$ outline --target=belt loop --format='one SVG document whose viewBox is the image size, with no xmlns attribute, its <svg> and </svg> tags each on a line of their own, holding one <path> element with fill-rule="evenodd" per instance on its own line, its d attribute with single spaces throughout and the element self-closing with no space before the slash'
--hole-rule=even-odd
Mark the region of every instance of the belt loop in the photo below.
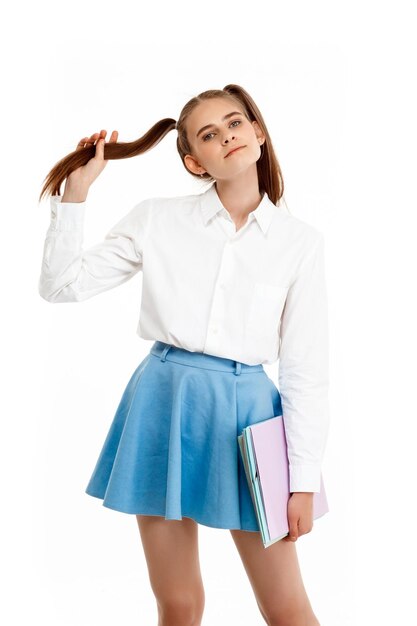
<svg viewBox="0 0 417 626">
<path fill-rule="evenodd" d="M 236 375 L 240 375 L 241 373 L 241 363 L 237 361 L 235 361 L 235 370 L 234 374 Z"/>
<path fill-rule="evenodd" d="M 170 343 L 169 345 L 168 343 L 164 348 L 161 355 L 160 359 L 161 361 L 165 361 L 166 359 L 166 355 L 169 350 L 171 347 Z"/>
</svg>

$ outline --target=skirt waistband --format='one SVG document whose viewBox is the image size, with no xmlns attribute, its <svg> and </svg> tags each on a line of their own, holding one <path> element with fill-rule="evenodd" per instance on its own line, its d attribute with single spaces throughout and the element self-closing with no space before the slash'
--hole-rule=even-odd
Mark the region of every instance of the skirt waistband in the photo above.
<svg viewBox="0 0 417 626">
<path fill-rule="evenodd" d="M 226 358 L 199 352 L 194 352 L 160 341 L 156 341 L 151 348 L 150 353 L 164 361 L 166 360 L 182 364 L 206 369 L 229 372 L 233 373 L 237 375 L 260 372 L 264 372 L 263 364 L 250 365 Z"/>
</svg>

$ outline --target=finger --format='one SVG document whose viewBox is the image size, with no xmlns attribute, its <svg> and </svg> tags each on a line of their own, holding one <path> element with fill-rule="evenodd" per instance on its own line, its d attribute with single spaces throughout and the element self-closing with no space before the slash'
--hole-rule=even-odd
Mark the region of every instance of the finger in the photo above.
<svg viewBox="0 0 417 626">
<path fill-rule="evenodd" d="M 87 147 L 94 144 L 95 141 L 98 137 L 98 133 L 94 133 L 91 137 L 86 137 L 81 140 L 78 145 L 79 146 L 83 147 Z"/>
<path fill-rule="evenodd" d="M 95 133 L 92 137 L 90 143 L 93 145 L 95 145 L 100 138 L 100 133 Z"/>
<path fill-rule="evenodd" d="M 295 537 L 289 533 L 283 539 L 288 542 L 295 542 L 298 538 L 296 535 Z"/>
<path fill-rule="evenodd" d="M 103 129 L 102 129 L 99 134 L 98 132 L 97 142 L 98 140 L 103 138 L 104 139 L 106 137 L 107 131 Z"/>
<path fill-rule="evenodd" d="M 295 541 L 298 537 L 298 520 L 294 519 L 289 519 L 289 539 L 293 541 Z"/>
<path fill-rule="evenodd" d="M 111 135 L 109 141 L 110 142 L 117 142 L 118 136 L 118 131 L 114 130 Z"/>
<path fill-rule="evenodd" d="M 101 130 L 100 133 L 96 133 L 96 139 L 94 143 L 95 143 L 96 146 L 101 139 L 105 140 L 105 139 L 107 132 L 106 130 Z"/>
<path fill-rule="evenodd" d="M 289 538 L 292 542 L 293 541 L 297 540 L 298 536 L 298 530 L 296 527 L 292 526 L 289 531 Z"/>
<path fill-rule="evenodd" d="M 104 149 L 105 141 L 104 137 L 100 137 L 97 141 L 96 146 L 95 157 L 96 157 L 101 160 L 105 159 L 104 158 Z"/>
<path fill-rule="evenodd" d="M 79 150 L 85 147 L 85 145 L 88 139 L 88 137 L 84 137 L 79 141 L 77 145 L 76 150 Z"/>
</svg>

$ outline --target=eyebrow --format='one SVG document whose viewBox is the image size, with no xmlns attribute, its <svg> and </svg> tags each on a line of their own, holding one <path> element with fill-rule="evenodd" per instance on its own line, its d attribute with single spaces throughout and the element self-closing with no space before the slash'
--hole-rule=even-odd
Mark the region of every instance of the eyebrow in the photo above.
<svg viewBox="0 0 417 626">
<path fill-rule="evenodd" d="M 222 121 L 225 121 L 231 117 L 235 115 L 239 115 L 242 116 L 244 115 L 240 112 L 235 111 L 230 113 L 229 113 L 222 118 Z M 202 132 L 215 125 L 214 123 L 203 126 L 197 133 L 196 136 L 197 138 Z"/>
</svg>

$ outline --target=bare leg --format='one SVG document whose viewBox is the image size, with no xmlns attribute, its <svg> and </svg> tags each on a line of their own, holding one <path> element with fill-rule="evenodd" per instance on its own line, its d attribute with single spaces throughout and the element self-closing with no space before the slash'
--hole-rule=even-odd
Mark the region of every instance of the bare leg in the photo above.
<svg viewBox="0 0 417 626">
<path fill-rule="evenodd" d="M 319 622 L 314 614 L 302 580 L 296 549 L 295 542 L 279 541 L 265 549 L 259 532 L 250 532 L 239 530 L 230 530 L 252 587 L 261 613 L 268 626 L 320 626 Z"/>
<path fill-rule="evenodd" d="M 138 525 L 148 568 L 150 583 L 156 599 L 159 617 L 158 626 L 200 626 L 206 600 L 200 568 L 198 549 L 198 525 L 194 520 L 185 517 L 181 520 L 167 520 L 163 517 L 159 516 L 136 515 Z"/>
</svg>

